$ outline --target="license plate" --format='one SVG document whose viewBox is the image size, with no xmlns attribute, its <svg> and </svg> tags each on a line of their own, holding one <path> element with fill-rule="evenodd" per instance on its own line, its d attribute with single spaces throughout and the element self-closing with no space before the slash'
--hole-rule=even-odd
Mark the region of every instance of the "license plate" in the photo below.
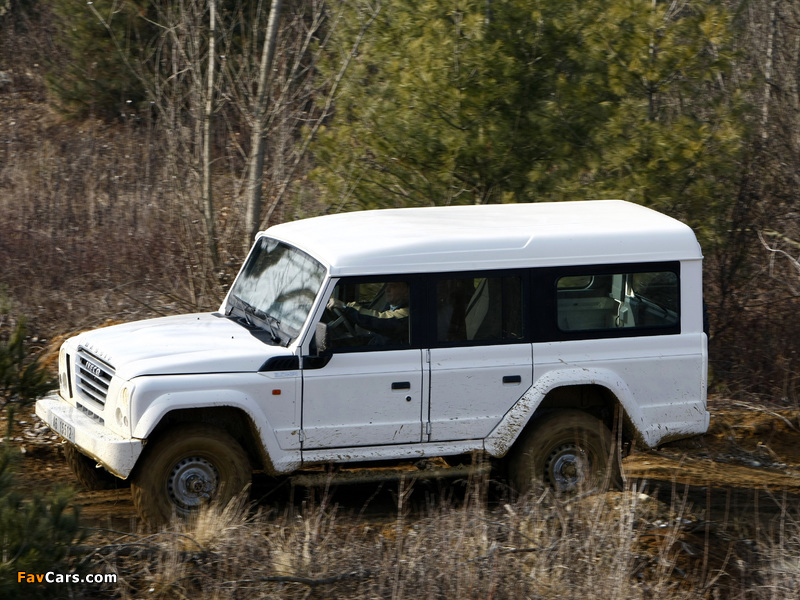
<svg viewBox="0 0 800 600">
<path fill-rule="evenodd" d="M 56 416 L 51 414 L 51 427 L 55 432 L 66 439 L 71 442 L 75 442 L 75 431 L 73 425 Z"/>
</svg>

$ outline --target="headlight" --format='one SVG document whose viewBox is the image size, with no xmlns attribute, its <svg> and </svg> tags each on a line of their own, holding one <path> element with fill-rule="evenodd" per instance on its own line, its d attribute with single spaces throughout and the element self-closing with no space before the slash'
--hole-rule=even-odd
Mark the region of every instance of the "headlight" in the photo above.
<svg viewBox="0 0 800 600">
<path fill-rule="evenodd" d="M 59 379 L 60 393 L 63 398 L 67 399 L 71 397 L 70 382 L 69 356 L 64 345 L 62 345 L 59 352 L 58 370 L 59 374 Z"/>
<path fill-rule="evenodd" d="M 130 383 L 125 383 L 119 390 L 116 404 L 115 417 L 118 427 L 129 430 L 130 399 L 132 397 L 134 385 Z"/>
</svg>

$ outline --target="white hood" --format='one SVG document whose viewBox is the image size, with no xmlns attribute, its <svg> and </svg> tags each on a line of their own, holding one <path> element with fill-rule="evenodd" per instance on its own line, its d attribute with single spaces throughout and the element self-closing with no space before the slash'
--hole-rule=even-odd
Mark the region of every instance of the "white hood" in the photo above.
<svg viewBox="0 0 800 600">
<path fill-rule="evenodd" d="M 129 379 L 144 375 L 157 375 L 236 372 L 256 372 L 270 357 L 290 354 L 286 348 L 270 345 L 254 337 L 248 329 L 217 313 L 200 313 L 145 320 L 98 329 L 81 334 L 69 341 L 74 344 L 85 348 L 112 366 L 120 378 Z"/>
</svg>

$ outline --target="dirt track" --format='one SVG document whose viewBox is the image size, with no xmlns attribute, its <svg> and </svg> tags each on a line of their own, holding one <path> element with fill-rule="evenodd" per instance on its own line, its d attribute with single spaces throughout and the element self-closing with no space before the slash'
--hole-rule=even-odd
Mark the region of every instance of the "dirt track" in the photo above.
<svg viewBox="0 0 800 600">
<path fill-rule="evenodd" d="M 635 452 L 623 461 L 627 482 L 667 504 L 683 503 L 703 522 L 713 522 L 717 528 L 736 527 L 739 533 L 750 536 L 770 526 L 772 520 L 800 500 L 800 427 L 796 411 L 759 409 L 715 398 L 710 403 L 712 417 L 710 430 L 706 435 L 670 444 L 654 451 Z M 97 492 L 82 491 L 65 463 L 57 439 L 34 417 L 20 416 L 13 440 L 21 455 L 17 470 L 18 488 L 32 491 L 50 489 L 59 484 L 67 484 L 79 490 L 76 496 L 85 524 L 116 529 L 136 530 L 138 522 L 127 487 Z M 366 497 L 360 491 L 354 494 L 338 493 L 336 500 L 358 512 Z M 262 496 L 257 479 L 254 486 L 256 498 Z M 286 494 L 280 494 L 267 502 L 286 500 Z"/>
</svg>

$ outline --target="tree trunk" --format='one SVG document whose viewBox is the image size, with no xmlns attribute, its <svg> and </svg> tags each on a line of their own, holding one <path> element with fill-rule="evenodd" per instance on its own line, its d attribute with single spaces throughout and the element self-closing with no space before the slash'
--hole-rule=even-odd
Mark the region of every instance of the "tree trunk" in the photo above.
<svg viewBox="0 0 800 600">
<path fill-rule="evenodd" d="M 257 94 L 252 116 L 251 146 L 249 160 L 247 194 L 247 205 L 245 219 L 246 232 L 245 247 L 249 247 L 252 243 L 260 224 L 260 216 L 262 204 L 263 170 L 264 162 L 264 136 L 265 116 L 267 112 L 268 96 L 267 92 L 270 81 L 270 76 L 275 50 L 282 0 L 273 0 L 270 12 L 260 67 Z"/>
<path fill-rule="evenodd" d="M 214 91 L 215 57 L 216 0 L 209 0 L 210 20 L 208 70 L 207 92 L 203 117 L 203 153 L 202 166 L 203 170 L 202 195 L 202 202 L 205 220 L 208 249 L 215 272 L 219 266 L 219 258 L 214 213 L 212 189 L 212 161 L 211 150 L 213 101 Z"/>
<path fill-rule="evenodd" d="M 764 73 L 765 84 L 761 110 L 762 115 L 761 126 L 761 132 L 762 140 L 766 141 L 769 136 L 768 128 L 769 116 L 769 108 L 771 97 L 771 90 L 773 83 L 773 61 L 774 41 L 777 25 L 777 0 L 773 0 L 771 7 L 770 16 L 769 28 L 766 45 Z"/>
</svg>

